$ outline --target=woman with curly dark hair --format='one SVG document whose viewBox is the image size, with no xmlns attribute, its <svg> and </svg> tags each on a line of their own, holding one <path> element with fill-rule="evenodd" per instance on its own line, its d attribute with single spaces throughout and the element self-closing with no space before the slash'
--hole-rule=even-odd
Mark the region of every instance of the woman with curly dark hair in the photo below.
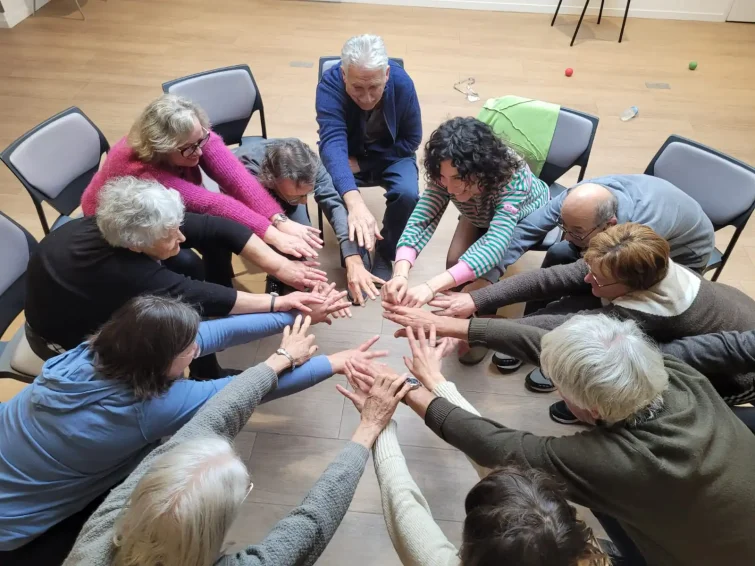
<svg viewBox="0 0 755 566">
<path fill-rule="evenodd" d="M 425 147 L 424 163 L 427 185 L 399 241 L 392 280 L 383 288 L 383 297 L 387 302 L 417 307 L 428 303 L 439 292 L 471 282 L 463 290 L 470 291 L 490 283 L 481 277 L 497 265 L 508 247 L 513 230 L 519 221 L 548 202 L 549 192 L 547 185 L 534 175 L 527 164 L 497 136 L 488 125 L 472 117 L 459 117 L 444 122 L 432 134 Z M 429 241 L 450 201 L 454 202 L 461 214 L 446 260 L 446 271 L 419 285 L 408 289 L 408 274 L 417 256 Z"/>
</svg>

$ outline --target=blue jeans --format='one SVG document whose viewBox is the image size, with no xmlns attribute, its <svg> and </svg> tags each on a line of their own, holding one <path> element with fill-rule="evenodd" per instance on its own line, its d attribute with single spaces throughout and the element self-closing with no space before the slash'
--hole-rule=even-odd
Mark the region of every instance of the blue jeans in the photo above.
<svg viewBox="0 0 755 566">
<path fill-rule="evenodd" d="M 379 240 L 376 245 L 376 252 L 381 254 L 385 260 L 394 261 L 397 243 L 419 198 L 418 179 L 418 170 L 416 157 L 412 156 L 394 161 L 365 159 L 359 161 L 361 171 L 354 176 L 358 187 L 380 186 L 385 189 L 386 206 L 381 233 L 383 240 Z"/>
</svg>

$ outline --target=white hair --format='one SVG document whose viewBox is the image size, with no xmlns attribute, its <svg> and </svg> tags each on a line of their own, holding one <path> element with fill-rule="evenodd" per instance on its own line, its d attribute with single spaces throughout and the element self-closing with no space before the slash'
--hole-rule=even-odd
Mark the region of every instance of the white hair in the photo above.
<svg viewBox="0 0 755 566">
<path fill-rule="evenodd" d="M 227 439 L 216 436 L 188 441 L 159 456 L 136 486 L 116 525 L 114 543 L 118 548 L 112 566 L 211 566 L 219 558 L 224 539 L 250 488 L 249 472 Z"/>
<path fill-rule="evenodd" d="M 345 73 L 351 64 L 369 71 L 381 69 L 384 70 L 388 67 L 388 57 L 384 43 L 381 37 L 376 35 L 365 34 L 363 35 L 355 36 L 346 41 L 342 49 L 341 56 L 342 67 Z"/>
<path fill-rule="evenodd" d="M 107 242 L 114 247 L 133 248 L 149 247 L 166 236 L 184 222 L 184 205 L 177 191 L 167 188 L 155 181 L 130 177 L 121 177 L 110 180 L 99 193 L 96 214 L 96 223 Z"/>
<path fill-rule="evenodd" d="M 543 337 L 540 359 L 542 370 L 554 383 L 563 397 L 578 407 L 597 411 L 601 419 L 610 424 L 625 420 L 631 424 L 649 416 L 662 407 L 663 401 L 662 395 L 668 386 L 668 377 L 660 350 L 642 332 L 633 320 L 622 321 L 603 315 L 577 315 Z"/>
</svg>

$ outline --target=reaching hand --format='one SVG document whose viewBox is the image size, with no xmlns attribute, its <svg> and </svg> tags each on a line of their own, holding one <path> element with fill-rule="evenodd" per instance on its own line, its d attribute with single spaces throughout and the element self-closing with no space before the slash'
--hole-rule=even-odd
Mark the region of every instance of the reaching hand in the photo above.
<svg viewBox="0 0 755 566">
<path fill-rule="evenodd" d="M 316 268 L 321 264 L 315 261 L 294 261 L 284 258 L 284 262 L 281 268 L 271 274 L 284 283 L 301 291 L 314 288 L 321 282 L 327 282 L 327 276 L 326 272 Z"/>
<path fill-rule="evenodd" d="M 344 374 L 347 360 L 357 360 L 358 363 L 365 363 L 373 359 L 387 356 L 389 352 L 387 350 L 373 351 L 368 350 L 379 340 L 379 335 L 366 341 L 357 348 L 342 351 L 328 356 L 334 374 L 339 373 Z"/>
<path fill-rule="evenodd" d="M 447 292 L 437 295 L 429 304 L 433 307 L 437 307 L 439 310 L 432 311 L 435 315 L 444 316 L 459 318 L 469 318 L 478 309 L 469 293 Z"/>
<path fill-rule="evenodd" d="M 409 370 L 428 390 L 433 391 L 437 385 L 446 381 L 441 372 L 441 361 L 444 356 L 449 354 L 459 342 L 445 338 L 437 342 L 435 326 L 431 326 L 427 340 L 424 330 L 420 328 L 417 333 L 417 339 L 411 327 L 407 328 L 407 337 L 411 348 L 413 359 L 403 358 L 406 366 Z"/>
<path fill-rule="evenodd" d="M 410 389 L 405 376 L 401 376 L 392 372 L 392 373 L 381 374 L 374 378 L 368 378 L 369 382 L 348 378 L 353 391 L 348 390 L 339 384 L 336 386 L 339 392 L 352 401 L 355 406 L 362 416 L 361 421 L 363 425 L 381 430 L 388 424 L 398 404 Z"/>
<path fill-rule="evenodd" d="M 405 327 L 411 327 L 415 329 L 422 329 L 429 331 L 430 327 L 434 325 L 442 325 L 443 321 L 436 315 L 426 310 L 419 308 L 413 308 L 391 304 L 383 301 L 382 305 L 384 309 L 382 317 Z"/>
<path fill-rule="evenodd" d="M 400 275 L 395 275 L 381 288 L 381 294 L 383 301 L 396 305 L 402 304 L 408 288 L 408 281 L 407 277 Z"/>
<path fill-rule="evenodd" d="M 297 258 L 314 258 L 319 257 L 317 253 L 310 245 L 301 238 L 297 236 L 290 235 L 271 226 L 266 234 L 267 238 L 266 240 L 279 251 L 284 254 L 293 256 Z M 278 225 L 288 224 L 285 222 Z"/>
<path fill-rule="evenodd" d="M 286 312 L 295 309 L 307 314 L 311 313 L 313 309 L 306 305 L 320 305 L 325 302 L 325 297 L 317 293 L 309 293 L 296 291 L 279 297 L 275 300 L 274 307 L 275 312 Z"/>
<path fill-rule="evenodd" d="M 357 241 L 358 245 L 370 251 L 374 248 L 376 239 L 382 239 L 376 220 L 365 204 L 358 192 L 354 191 L 346 193 L 347 198 L 348 217 L 349 241 Z M 352 192 L 356 193 L 356 197 L 348 197 Z"/>
<path fill-rule="evenodd" d="M 430 302 L 434 298 L 435 294 L 428 284 L 425 283 L 415 286 L 408 290 L 401 304 L 410 307 L 420 307 Z"/>
<path fill-rule="evenodd" d="M 345 259 L 348 288 L 355 303 L 359 305 L 365 306 L 366 302 L 364 298 L 365 293 L 372 301 L 381 295 L 374 283 L 384 285 L 385 281 L 373 275 L 365 268 L 360 255 L 353 255 Z"/>
<path fill-rule="evenodd" d="M 319 229 L 290 220 L 288 221 L 279 223 L 277 227 L 280 232 L 299 238 L 314 249 L 322 249 L 323 245 L 323 241 L 320 236 L 321 233 Z"/>
<path fill-rule="evenodd" d="M 298 315 L 295 320 L 293 327 L 288 326 L 284 329 L 283 336 L 280 347 L 287 351 L 293 358 L 296 366 L 300 366 L 312 357 L 318 348 L 314 343 L 315 337 L 313 334 L 307 335 L 310 326 L 311 320 L 308 316 L 302 321 L 302 315 Z"/>
<path fill-rule="evenodd" d="M 319 283 L 313 294 L 324 298 L 323 302 L 312 307 L 310 316 L 313 324 L 318 324 L 325 321 L 329 326 L 332 322 L 330 318 L 331 314 L 334 318 L 351 317 L 350 303 L 344 299 L 346 295 L 346 291 L 339 292 L 335 290 L 335 284 Z"/>
</svg>

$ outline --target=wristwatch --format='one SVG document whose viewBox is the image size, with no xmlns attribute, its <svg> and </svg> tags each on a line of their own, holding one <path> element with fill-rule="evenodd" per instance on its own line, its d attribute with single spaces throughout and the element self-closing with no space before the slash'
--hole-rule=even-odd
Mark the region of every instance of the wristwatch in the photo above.
<svg viewBox="0 0 755 566">
<path fill-rule="evenodd" d="M 421 387 L 422 387 L 422 383 L 414 377 L 410 376 L 405 379 L 405 383 L 410 385 L 410 391 L 413 391 Z M 401 400 L 402 403 L 406 404 L 406 397 L 403 397 Z"/>
<path fill-rule="evenodd" d="M 292 355 L 289 353 L 283 348 L 278 348 L 275 353 L 277 354 L 285 357 L 290 361 L 291 365 L 291 369 L 294 369 L 296 367 L 296 363 Z"/>
<path fill-rule="evenodd" d="M 274 306 L 276 298 L 280 295 L 276 292 L 271 292 L 270 295 L 271 296 L 270 311 L 268 312 L 273 313 L 274 311 Z"/>
<path fill-rule="evenodd" d="M 273 227 L 277 227 L 278 224 L 284 222 L 288 221 L 290 219 L 283 213 L 278 213 L 273 217 L 272 222 Z"/>
</svg>

